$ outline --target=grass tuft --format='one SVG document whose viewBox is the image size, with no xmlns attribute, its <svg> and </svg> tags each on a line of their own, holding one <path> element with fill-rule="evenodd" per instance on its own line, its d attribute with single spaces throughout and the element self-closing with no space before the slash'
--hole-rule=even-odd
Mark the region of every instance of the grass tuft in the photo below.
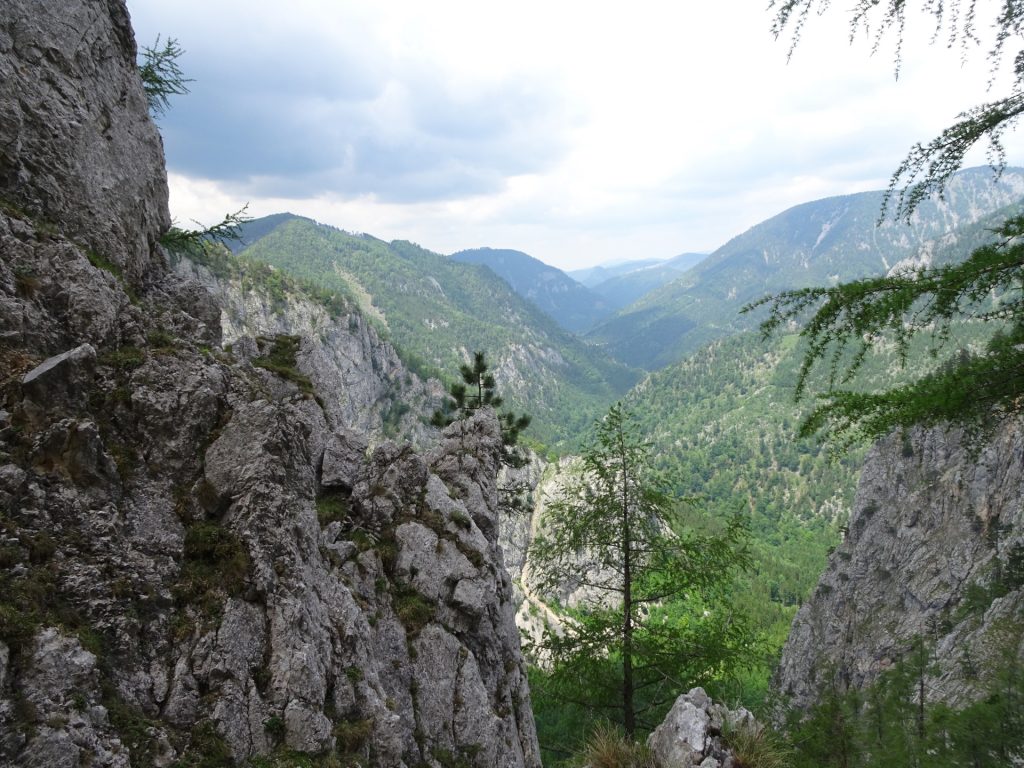
<svg viewBox="0 0 1024 768">
<path fill-rule="evenodd" d="M 594 768 L 659 768 L 647 745 L 631 741 L 620 731 L 610 724 L 602 724 L 597 727 L 586 742 L 580 754 L 581 764 Z"/>
</svg>

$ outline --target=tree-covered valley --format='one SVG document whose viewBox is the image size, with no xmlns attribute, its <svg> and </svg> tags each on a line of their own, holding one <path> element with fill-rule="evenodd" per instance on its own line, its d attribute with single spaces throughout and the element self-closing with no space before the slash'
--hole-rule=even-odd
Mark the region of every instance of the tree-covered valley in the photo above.
<svg viewBox="0 0 1024 768">
<path fill-rule="evenodd" d="M 393 341 L 401 357 L 417 374 L 449 380 L 473 348 L 487 351 L 497 385 L 513 407 L 535 418 L 524 440 L 550 462 L 576 453 L 611 402 L 620 401 L 651 450 L 648 462 L 671 497 L 686 501 L 679 530 L 712 535 L 737 513 L 745 522 L 749 560 L 715 590 L 743 631 L 742 652 L 735 650 L 711 672 L 685 672 L 715 695 L 767 712 L 769 681 L 797 610 L 809 598 L 828 559 L 848 530 L 859 471 L 871 443 L 853 438 L 842 450 L 815 435 L 797 436 L 815 402 L 793 398 L 807 345 L 795 331 L 764 338 L 755 328 L 760 317 L 740 314 L 744 305 L 770 292 L 875 275 L 920 264 L 955 264 L 991 237 L 992 229 L 1016 210 L 1021 178 L 1011 170 L 995 189 L 979 168 L 958 176 L 949 197 L 922 210 L 912 229 L 889 224 L 882 239 L 872 229 L 881 193 L 801 205 L 749 231 L 618 314 L 624 324 L 643 311 L 667 318 L 663 324 L 675 334 L 692 323 L 694 339 L 716 339 L 678 349 L 646 325 L 634 332 L 653 348 L 680 350 L 658 360 L 626 356 L 657 368 L 629 389 L 639 373 L 600 351 L 617 349 L 562 330 L 530 301 L 546 269 L 524 255 L 488 249 L 474 251 L 471 266 L 405 243 L 385 243 L 367 235 L 352 235 L 291 215 L 246 223 L 233 257 L 211 251 L 199 261 L 262 268 L 263 290 L 274 290 L 275 273 L 300 281 L 311 291 L 339 291 Z M 574 694 L 540 667 L 531 674 L 542 750 L 553 765 L 583 745 L 584 736 L 602 719 L 601 708 L 580 707 Z M 906 360 L 895 345 L 878 344 L 862 365 L 850 386 L 865 393 L 934 369 L 944 358 L 932 354 L 940 339 L 916 339 Z M 992 328 L 966 324 L 952 331 L 952 348 L 980 349 Z M 515 355 L 512 350 L 557 348 L 557 364 L 540 365 L 543 355 Z M 691 323 L 676 316 L 682 290 L 698 308 Z M 533 496 L 554 498 L 562 488 L 542 482 Z M 495 270 L 518 268 L 508 283 L 486 265 L 490 256 Z M 826 389 L 826 373 L 815 372 L 808 388 Z M 696 608 L 664 606 L 680 620 Z M 663 715 L 667 702 L 645 721 L 648 729 Z M 563 289 L 543 295 L 547 305 L 556 302 Z M 581 292 L 572 291 L 568 306 L 579 306 Z"/>
<path fill-rule="evenodd" d="M 1018 766 L 1024 760 L 1024 172 L 1006 162 L 1005 129 L 1024 113 L 1019 66 L 1008 96 L 991 75 L 992 99 L 964 112 L 931 142 L 914 145 L 887 189 L 794 202 L 791 195 L 721 246 L 664 240 L 663 222 L 684 210 L 696 228 L 741 219 L 714 208 L 760 128 L 719 125 L 692 167 L 714 158 L 718 142 L 737 153 L 695 194 L 670 153 L 644 167 L 645 151 L 692 126 L 655 120 L 605 77 L 601 102 L 636 124 L 594 132 L 585 103 L 545 76 L 527 82 L 502 71 L 499 38 L 466 81 L 402 44 L 404 15 L 388 19 L 386 40 L 351 15 L 346 26 L 299 21 L 296 62 L 328 31 L 347 40 L 345 65 L 315 74 L 275 61 L 272 76 L 210 89 L 184 65 L 187 49 L 162 33 L 153 44 L 135 43 L 132 18 L 143 0 L 12 1 L 0 19 L 0 764 L 14 768 L 922 768 L 923 766 Z M 253 208 L 326 211 L 333 225 L 289 212 L 249 218 L 246 206 L 210 226 L 172 218 L 170 198 L 230 200 L 237 190 L 259 191 Z M 776 0 L 770 7 L 775 37 L 791 35 L 791 57 L 815 18 L 831 16 L 827 0 Z M 982 2 L 922 3 L 951 44 L 975 45 Z M 532 235 L 548 255 L 566 246 L 591 264 L 567 273 L 525 252 L 473 243 L 479 225 L 504 222 L 484 239 L 495 246 Z M 906 5 L 857 2 L 851 31 L 895 34 L 902 43 Z M 993 73 L 1015 44 L 1024 11 L 1007 6 L 996 14 Z M 193 97 L 208 131 L 191 134 L 173 108 Z M 275 114 L 253 112 L 252 87 L 276 89 Z M 969 167 L 971 146 L 989 141 L 994 168 Z M 217 42 L 244 66 L 267 74 L 227 36 Z M 616 233 L 626 221 L 647 227 L 624 249 Z M 238 115 L 246 127 L 226 145 L 219 131 Z M 613 35 L 629 49 L 626 18 L 614 19 Z M 435 32 L 425 17 L 413 24 L 426 46 Z M 342 82 L 346 108 L 320 94 Z M 639 194 L 670 177 L 668 198 Z M 802 161 L 776 132 L 779 159 Z M 613 192 L 602 179 L 631 167 Z M 457 25 L 444 49 L 457 60 Z"/>
</svg>

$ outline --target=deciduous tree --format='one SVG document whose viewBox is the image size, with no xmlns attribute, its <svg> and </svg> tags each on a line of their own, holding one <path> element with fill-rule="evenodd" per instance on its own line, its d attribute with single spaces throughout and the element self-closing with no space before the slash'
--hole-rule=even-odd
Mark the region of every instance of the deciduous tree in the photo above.
<svg viewBox="0 0 1024 768">
<path fill-rule="evenodd" d="M 570 683 L 561 689 L 594 707 L 619 711 L 627 735 L 633 737 L 644 713 L 674 699 L 688 685 L 703 682 L 740 653 L 747 637 L 744 625 L 718 597 L 736 570 L 749 565 L 745 525 L 739 517 L 730 520 L 721 536 L 683 532 L 679 514 L 682 500 L 667 493 L 650 468 L 650 445 L 639 438 L 636 426 L 620 405 L 615 405 L 597 426 L 595 436 L 583 453 L 580 467 L 557 497 L 550 500 L 529 554 L 535 589 L 550 597 L 572 588 L 578 601 L 568 608 L 563 626 L 547 630 L 540 650 L 557 678 Z"/>
</svg>

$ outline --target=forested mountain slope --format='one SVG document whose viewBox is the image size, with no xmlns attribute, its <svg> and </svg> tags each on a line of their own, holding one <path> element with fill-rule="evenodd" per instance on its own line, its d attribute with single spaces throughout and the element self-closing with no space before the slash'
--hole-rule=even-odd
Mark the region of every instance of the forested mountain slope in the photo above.
<svg viewBox="0 0 1024 768">
<path fill-rule="evenodd" d="M 458 252 L 451 255 L 452 260 L 470 264 L 478 264 L 486 266 L 508 282 L 516 293 L 533 303 L 567 330 L 578 333 L 588 330 L 600 320 L 611 314 L 616 307 L 557 268 L 548 265 L 520 251 L 505 249 L 478 248 Z"/>
<path fill-rule="evenodd" d="M 885 272 L 900 261 L 915 256 L 922 245 L 975 222 L 1024 197 L 1024 171 L 1007 169 L 998 183 L 992 184 L 990 169 L 976 168 L 959 173 L 948 187 L 944 199 L 927 201 L 918 208 L 909 224 L 887 220 L 877 227 L 882 192 L 870 192 L 820 200 L 796 206 L 754 227 L 729 241 L 682 277 L 650 293 L 591 331 L 587 336 L 625 363 L 653 370 L 679 360 L 714 338 L 757 325 L 757 315 L 740 316 L 739 310 L 748 303 L 770 293 L 796 288 L 830 284 Z"/>
<path fill-rule="evenodd" d="M 354 297 L 367 316 L 386 332 L 406 361 L 417 373 L 451 377 L 474 350 L 486 350 L 500 389 L 513 409 L 530 413 L 535 418 L 530 434 L 541 441 L 556 444 L 566 442 L 608 405 L 635 384 L 638 374 L 577 339 L 529 302 L 517 295 L 505 281 L 483 266 L 462 263 L 407 242 L 386 243 L 368 235 L 355 235 L 299 217 L 286 221 L 239 253 L 240 257 L 265 263 L 330 290 L 340 290 Z"/>
<path fill-rule="evenodd" d="M 621 309 L 638 300 L 646 294 L 679 278 L 686 272 L 708 256 L 706 253 L 684 253 L 672 258 L 619 274 L 611 275 L 591 286 L 591 290 L 605 298 L 616 309 Z"/>
</svg>

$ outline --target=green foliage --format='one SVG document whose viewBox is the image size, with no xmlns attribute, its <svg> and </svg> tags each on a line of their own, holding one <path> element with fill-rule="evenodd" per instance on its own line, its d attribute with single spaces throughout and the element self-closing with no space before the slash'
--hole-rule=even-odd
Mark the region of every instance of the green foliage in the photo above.
<svg viewBox="0 0 1024 768">
<path fill-rule="evenodd" d="M 734 768 L 790 768 L 792 757 L 792 751 L 782 738 L 777 734 L 765 727 L 743 724 L 731 728 L 727 723 L 722 734 L 724 744 L 734 753 Z"/>
<path fill-rule="evenodd" d="M 751 638 L 741 617 L 735 615 L 720 598 L 733 573 L 750 565 L 746 524 L 734 515 L 720 534 L 701 534 L 684 528 L 679 509 L 682 500 L 668 494 L 650 468 L 650 446 L 639 437 L 635 422 L 616 404 L 596 427 L 594 438 L 582 454 L 580 472 L 570 479 L 561 495 L 549 501 L 529 553 L 537 590 L 552 595 L 567 587 L 583 591 L 580 605 L 567 616 L 562 629 L 545 632 L 541 654 L 552 662 L 553 676 L 566 689 L 575 689 L 575 698 L 620 712 L 626 735 L 632 737 L 638 727 L 651 727 L 684 686 L 698 683 L 730 666 L 742 664 Z"/>
<path fill-rule="evenodd" d="M 135 768 L 151 768 L 160 753 L 160 744 L 156 741 L 154 728 L 160 724 L 147 718 L 140 709 L 124 701 L 111 683 L 104 683 L 103 688 L 103 704 L 107 710 L 109 721 L 121 740 L 131 752 L 132 764 Z"/>
<path fill-rule="evenodd" d="M 816 366 L 823 365 L 827 373 L 820 403 L 801 424 L 802 436 L 827 428 L 844 446 L 862 438 L 878 438 L 895 428 L 953 422 L 977 432 L 996 423 L 991 414 L 1019 413 L 1024 392 L 1024 352 L 1024 299 L 1019 288 L 1024 277 L 1024 245 L 1017 240 L 1024 231 L 1024 214 L 1007 219 L 996 231 L 997 241 L 978 248 L 963 262 L 920 268 L 884 277 L 868 278 L 831 287 L 788 291 L 747 306 L 769 305 L 770 314 L 761 327 L 766 336 L 808 316 L 801 333 L 807 344 L 795 390 L 797 397 L 803 396 Z M 956 350 L 938 366 L 910 381 L 871 393 L 845 388 L 883 340 L 893 346 L 902 364 L 910 357 L 911 345 L 921 335 L 931 339 L 930 353 L 934 356 L 966 325 L 973 323 L 997 330 L 981 351 Z"/>
<path fill-rule="evenodd" d="M 116 369 L 122 372 L 127 372 L 139 367 L 145 362 L 145 353 L 137 347 L 127 345 L 114 349 L 110 349 L 103 352 L 97 357 L 97 362 L 102 365 L 106 365 Z"/>
<path fill-rule="evenodd" d="M 742 509 L 749 523 L 752 568 L 738 575 L 729 599 L 736 613 L 746 616 L 763 636 L 764 644 L 751 653 L 752 668 L 736 671 L 705 686 L 717 699 L 742 700 L 747 707 L 756 708 L 767 692 L 768 682 L 797 609 L 814 588 L 826 562 L 827 548 L 837 544 L 854 496 L 860 464 L 866 449 L 859 445 L 842 456 L 834 456 L 815 439 L 793 437 L 803 409 L 791 399 L 801 351 L 797 335 L 778 336 L 766 344 L 755 333 L 745 333 L 717 341 L 686 360 L 654 374 L 625 401 L 637 417 L 640 433 L 652 443 L 651 460 L 654 468 L 663 473 L 671 493 L 700 500 L 701 514 L 689 513 L 687 523 L 698 530 L 719 531 L 721 522 Z M 865 387 L 892 381 L 889 358 L 884 357 L 866 364 L 859 379 Z"/>
<path fill-rule="evenodd" d="M 277 313 L 284 312 L 290 296 L 297 295 L 321 305 L 332 318 L 354 312 L 356 303 L 351 291 L 344 283 L 329 289 L 320 284 L 304 278 L 296 278 L 264 262 L 250 259 L 241 254 L 233 254 L 227 245 L 202 239 L 196 248 L 187 249 L 184 253 L 172 251 L 172 257 L 185 256 L 191 261 L 205 267 L 215 278 L 238 281 L 243 292 L 258 291 L 270 298 L 272 310 Z"/>
<path fill-rule="evenodd" d="M 349 521 L 350 509 L 350 503 L 347 495 L 340 493 L 329 493 L 321 496 L 316 502 L 316 508 L 318 520 L 321 526 L 326 526 L 335 521 L 344 522 Z"/>
<path fill-rule="evenodd" d="M 211 244 L 223 244 L 241 239 L 240 228 L 251 218 L 246 214 L 248 203 L 238 211 L 226 214 L 221 221 L 206 228 L 198 222 L 193 222 L 199 225 L 197 229 L 186 229 L 173 225 L 160 239 L 161 245 L 172 253 L 199 259 Z"/>
<path fill-rule="evenodd" d="M 102 645 L 86 617 L 60 589 L 59 572 L 55 563 L 47 556 L 41 559 L 30 554 L 31 542 L 24 549 L 25 556 L 9 550 L 6 556 L 12 561 L 21 561 L 25 568 L 0 570 L 0 639 L 16 654 L 25 649 L 40 628 L 46 625 L 60 627 L 70 634 L 78 634 L 86 647 L 99 651 Z"/>
<path fill-rule="evenodd" d="M 580 753 L 580 764 L 594 768 L 659 768 L 651 752 L 644 744 L 636 742 L 625 736 L 620 730 L 609 724 L 600 724 L 591 734 Z"/>
<path fill-rule="evenodd" d="M 118 265 L 113 262 L 108 258 L 91 249 L 86 249 L 85 254 L 91 265 L 99 269 L 106 271 L 115 277 L 118 281 L 123 283 L 124 279 L 123 272 Z"/>
<path fill-rule="evenodd" d="M 954 174 L 960 169 L 969 150 L 980 142 L 987 141 L 989 161 L 999 170 L 1005 167 L 1005 151 L 1001 139 L 1006 130 L 1014 126 L 1024 111 L 1024 50 L 1015 53 L 1010 89 L 1007 95 L 971 108 L 960 114 L 956 122 L 927 144 L 915 144 L 892 177 L 886 199 L 896 196 L 896 216 L 909 221 L 916 208 L 931 195 L 941 193 Z M 980 24 L 982 4 L 975 0 L 949 0 L 945 2 L 921 1 L 922 14 L 933 17 L 932 41 L 943 40 L 949 48 L 959 47 L 961 56 L 966 57 L 969 49 L 980 42 L 980 30 L 990 28 L 994 33 L 988 53 L 993 79 L 998 71 L 1004 68 L 1010 42 L 1019 41 L 1024 21 L 1024 6 L 1014 2 L 991 3 L 990 24 Z M 901 59 L 902 43 L 907 21 L 907 3 L 903 0 L 881 3 L 876 0 L 858 0 L 849 7 L 851 40 L 862 32 L 874 38 L 874 48 L 879 47 L 885 34 L 892 32 L 896 37 L 896 70 L 898 75 Z M 826 11 L 831 4 L 829 0 L 771 0 L 768 6 L 776 11 L 772 30 L 777 37 L 789 30 L 793 36 L 790 54 L 798 43 L 809 15 Z"/>
<path fill-rule="evenodd" d="M 153 46 L 143 46 L 140 52 L 140 61 L 138 65 L 139 74 L 142 81 L 150 113 L 153 118 L 163 115 L 170 105 L 170 97 L 187 94 L 189 90 L 186 84 L 193 81 L 185 76 L 177 61 L 185 53 L 175 38 L 168 38 L 162 46 L 159 35 Z"/>
<path fill-rule="evenodd" d="M 249 573 L 250 561 L 247 549 L 239 537 L 227 528 L 213 522 L 202 522 L 190 526 L 186 531 L 184 543 L 184 560 L 180 576 L 173 590 L 176 599 L 181 605 L 196 604 L 207 614 L 215 613 L 225 596 L 234 596 L 241 592 Z"/>
<path fill-rule="evenodd" d="M 478 351 L 474 353 L 472 366 L 464 364 L 459 367 L 462 382 L 452 384 L 449 388 L 449 399 L 432 415 L 431 424 L 443 429 L 457 419 L 466 418 L 479 408 L 487 407 L 499 409 L 505 400 L 497 394 L 494 376 L 488 372 L 485 353 Z M 529 426 L 532 418 L 526 414 L 517 416 L 509 411 L 498 414 L 504 448 L 502 457 L 507 466 L 522 467 L 526 460 L 522 452 L 515 449 L 521 432 Z"/>
<path fill-rule="evenodd" d="M 503 390 L 506 405 L 517 412 L 529 408 L 537 437 L 552 446 L 569 442 L 614 399 L 635 383 L 638 375 L 572 336 L 512 291 L 506 283 L 485 267 L 461 263 L 406 242 L 387 243 L 367 235 L 354 235 L 298 217 L 281 224 L 239 254 L 248 260 L 266 263 L 297 279 L 305 279 L 330 291 L 349 291 L 358 296 L 363 316 L 386 331 L 404 362 L 414 371 L 436 376 L 442 371 L 457 370 L 465 361 L 466 350 L 485 349 L 504 365 L 514 359 L 519 382 Z"/>
<path fill-rule="evenodd" d="M 352 721 L 342 720 L 336 724 L 333 731 L 336 741 L 336 750 L 343 756 L 357 756 L 363 752 L 372 735 L 374 722 L 372 718 Z"/>
<path fill-rule="evenodd" d="M 1024 215 L 1009 216 L 996 231 L 997 241 L 976 249 L 962 264 L 928 267 L 818 289 L 787 291 L 747 306 L 769 305 L 770 315 L 761 328 L 768 334 L 810 314 L 801 332 L 809 342 L 796 392 L 802 394 L 807 373 L 817 364 L 825 361 L 830 371 L 824 401 L 803 424 L 805 434 L 825 427 L 845 441 L 882 435 L 896 427 L 949 421 L 965 425 L 975 436 L 1004 415 L 1020 412 L 1024 359 L 1018 349 L 1024 337 L 1021 290 L 1023 246 L 1015 241 L 1024 230 Z M 896 216 L 907 221 L 931 195 L 941 194 L 962 165 L 967 152 L 979 141 L 988 140 L 991 164 L 1000 171 L 1006 166 L 1001 136 L 1024 112 L 1024 51 L 1017 52 L 1009 95 L 970 109 L 927 145 L 916 144 L 894 174 L 882 206 L 881 220 L 893 195 L 897 199 Z M 998 331 L 983 352 L 950 354 L 942 366 L 908 384 L 871 394 L 840 389 L 871 350 L 882 342 L 895 344 L 904 356 L 910 339 L 927 331 L 941 344 L 948 341 L 953 325 L 965 319 L 993 323 Z M 978 0 L 953 0 L 947 3 L 923 1 L 923 10 L 935 19 L 935 37 L 944 32 L 950 45 L 961 44 L 963 53 L 978 40 Z M 876 45 L 888 30 L 897 34 L 897 72 L 906 20 L 906 3 L 859 0 L 851 9 L 850 34 L 875 29 Z M 1018 39 L 1024 20 L 1024 5 L 1004 2 L 993 15 L 994 38 L 988 54 L 994 73 L 1000 69 L 1009 41 Z M 828 9 L 829 0 L 773 0 L 775 35 L 791 29 L 795 47 L 810 12 Z"/>
<path fill-rule="evenodd" d="M 982 637 L 975 638 L 976 701 L 958 709 L 934 701 L 930 678 L 939 672 L 931 658 L 931 647 L 920 639 L 911 644 L 903 659 L 866 689 L 841 691 L 832 683 L 809 713 L 794 713 L 789 729 L 794 748 L 793 768 L 904 768 L 908 767 L 951 768 L 962 766 L 993 768 L 1017 764 L 1024 756 L 1024 668 L 1019 654 L 1020 618 L 1008 618 L 995 623 Z"/>
<path fill-rule="evenodd" d="M 175 763 L 175 768 L 232 768 L 235 764 L 230 748 L 211 721 L 204 721 L 194 727 L 190 735 L 189 745 L 182 759 Z"/>
<path fill-rule="evenodd" d="M 309 378 L 300 372 L 297 367 L 297 355 L 301 345 L 301 337 L 293 335 L 278 334 L 270 340 L 260 336 L 261 352 L 268 343 L 271 347 L 261 356 L 253 359 L 253 365 L 269 370 L 298 385 L 300 391 L 307 395 L 313 396 L 314 392 L 313 385 Z"/>
<path fill-rule="evenodd" d="M 434 605 L 411 586 L 405 585 L 398 585 L 393 595 L 393 604 L 396 615 L 409 633 L 416 634 L 434 618 Z"/>
<path fill-rule="evenodd" d="M 264 721 L 264 729 L 271 738 L 278 742 L 282 741 L 286 733 L 286 726 L 284 720 L 279 716 L 275 715 Z"/>
</svg>

